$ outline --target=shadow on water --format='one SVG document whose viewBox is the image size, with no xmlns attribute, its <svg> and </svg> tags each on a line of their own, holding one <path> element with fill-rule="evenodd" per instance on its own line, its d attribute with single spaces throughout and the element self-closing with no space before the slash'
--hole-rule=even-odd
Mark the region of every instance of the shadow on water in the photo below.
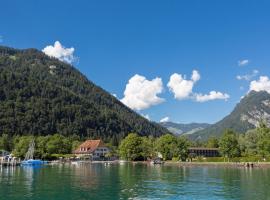
<svg viewBox="0 0 270 200">
<path fill-rule="evenodd" d="M 257 169 L 210 167 L 188 167 L 151 165 L 138 163 L 114 164 L 107 164 L 98 163 L 94 164 L 61 164 L 52 166 L 0 168 L 0 199 L 17 200 L 33 199 L 38 200 L 57 199 L 62 200 L 73 199 L 71 200 L 120 199 L 192 199 L 208 200 L 243 199 L 247 200 L 251 199 L 262 200 L 269 199 L 270 169 Z"/>
</svg>

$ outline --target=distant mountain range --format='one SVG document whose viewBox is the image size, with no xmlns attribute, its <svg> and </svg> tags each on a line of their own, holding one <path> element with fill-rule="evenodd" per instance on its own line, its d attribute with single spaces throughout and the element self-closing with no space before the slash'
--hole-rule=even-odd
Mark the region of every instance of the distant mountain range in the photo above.
<svg viewBox="0 0 270 200">
<path fill-rule="evenodd" d="M 45 135 L 59 133 L 66 136 L 75 135 L 82 137 L 101 138 L 107 142 L 112 141 L 115 145 L 126 135 L 131 132 L 134 132 L 144 136 L 152 135 L 159 136 L 168 132 L 168 130 L 157 123 L 151 122 L 138 114 L 123 104 L 116 98 L 89 80 L 75 68 L 70 65 L 53 58 L 49 57 L 40 51 L 32 49 L 21 50 L 0 46 L 0 135 L 7 132 L 10 136 L 27 134 L 40 135 Z"/>
<path fill-rule="evenodd" d="M 185 124 L 181 123 L 167 122 L 161 122 L 160 125 L 161 125 L 169 130 L 169 131 L 178 136 L 181 135 L 189 135 L 194 133 L 200 130 L 202 130 L 210 126 L 210 124 L 204 123 L 193 123 Z"/>
<path fill-rule="evenodd" d="M 202 130 L 198 131 L 188 136 L 193 140 L 200 139 L 204 140 L 211 136 L 220 137 L 225 129 L 231 129 L 239 133 L 245 133 L 249 129 L 253 129 L 262 121 L 269 126 L 270 124 L 270 94 L 264 91 L 257 92 L 251 91 L 238 103 L 233 111 L 227 116 L 220 121 Z"/>
</svg>

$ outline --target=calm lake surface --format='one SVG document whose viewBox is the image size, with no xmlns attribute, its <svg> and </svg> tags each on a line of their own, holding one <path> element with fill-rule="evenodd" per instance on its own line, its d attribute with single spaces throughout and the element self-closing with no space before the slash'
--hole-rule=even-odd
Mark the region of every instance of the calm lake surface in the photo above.
<svg viewBox="0 0 270 200">
<path fill-rule="evenodd" d="M 62 200 L 73 199 L 71 200 L 120 199 L 164 199 L 211 200 L 216 199 L 221 200 L 225 199 L 264 200 L 270 199 L 270 169 L 248 169 L 242 168 L 210 167 L 190 167 L 168 166 L 155 166 L 143 164 L 137 164 L 127 163 L 122 165 L 118 164 L 104 165 L 106 164 L 91 164 L 73 165 L 69 164 L 61 165 L 47 166 L 40 168 L 23 167 L 7 168 L 6 167 L 0 168 L 0 199 L 7 200 L 49 200 L 53 199 Z"/>
</svg>

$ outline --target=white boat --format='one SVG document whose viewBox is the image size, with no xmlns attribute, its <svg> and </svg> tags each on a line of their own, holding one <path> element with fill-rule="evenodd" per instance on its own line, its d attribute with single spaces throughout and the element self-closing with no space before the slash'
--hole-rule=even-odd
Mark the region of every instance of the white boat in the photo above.
<svg viewBox="0 0 270 200">
<path fill-rule="evenodd" d="M 164 161 L 160 158 L 156 158 L 152 160 L 151 163 L 152 164 L 157 165 L 155 164 L 160 164 L 158 165 L 163 164 L 164 164 Z"/>
</svg>

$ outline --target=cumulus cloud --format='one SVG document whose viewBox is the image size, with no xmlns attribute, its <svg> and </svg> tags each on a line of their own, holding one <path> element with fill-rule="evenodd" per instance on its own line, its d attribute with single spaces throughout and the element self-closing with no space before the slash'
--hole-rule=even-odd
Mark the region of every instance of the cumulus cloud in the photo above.
<svg viewBox="0 0 270 200">
<path fill-rule="evenodd" d="M 268 91 L 266 92 L 270 93 L 270 81 L 268 77 L 266 76 L 260 76 L 259 80 L 255 80 L 250 82 L 250 87 L 249 91 L 253 91 L 252 90 L 259 92 L 257 91 Z"/>
<path fill-rule="evenodd" d="M 251 74 L 242 75 L 238 75 L 237 74 L 236 79 L 240 80 L 244 80 L 249 81 L 253 78 L 257 76 L 259 72 L 258 70 L 253 70 Z"/>
<path fill-rule="evenodd" d="M 179 100 L 185 99 L 189 98 L 192 93 L 193 88 L 195 83 L 200 79 L 200 75 L 198 71 L 197 70 L 193 70 L 192 75 L 190 80 L 188 80 L 183 76 L 180 74 L 175 73 L 171 75 L 170 79 L 167 85 L 169 89 L 174 95 L 175 98 Z"/>
<path fill-rule="evenodd" d="M 169 117 L 165 117 L 160 120 L 161 123 L 165 122 L 169 122 L 170 118 Z"/>
<path fill-rule="evenodd" d="M 212 91 L 207 94 L 193 93 L 193 88 L 196 82 L 200 80 L 200 75 L 198 71 L 197 70 L 193 70 L 190 80 L 187 80 L 185 76 L 183 76 L 180 74 L 175 73 L 171 76 L 169 81 L 167 85 L 170 91 L 174 94 L 174 98 L 179 100 L 188 99 L 192 99 L 198 102 L 204 102 L 212 100 L 216 100 L 221 99 L 226 100 L 230 97 L 229 96 L 228 94 L 215 91 Z"/>
<path fill-rule="evenodd" d="M 158 77 L 152 80 L 148 80 L 143 76 L 137 74 L 130 78 L 130 79 L 127 85 L 126 86 L 124 93 L 124 98 L 120 100 L 126 105 L 132 109 L 137 110 L 141 110 L 146 109 L 154 105 L 161 104 L 164 100 L 164 99 L 157 96 L 157 95 L 161 93 L 163 89 L 163 86 L 162 79 Z"/>
<path fill-rule="evenodd" d="M 244 66 L 248 64 L 249 62 L 249 60 L 245 59 L 243 60 L 239 60 L 238 62 L 238 66 Z"/>
<path fill-rule="evenodd" d="M 54 57 L 62 61 L 69 63 L 71 63 L 75 61 L 74 53 L 75 49 L 73 47 L 69 48 L 64 47 L 59 41 L 56 41 L 53 46 L 51 45 L 46 46 L 42 51 L 47 55 L 51 57 Z"/>
<path fill-rule="evenodd" d="M 142 114 L 141 114 L 143 117 L 150 121 L 150 117 L 147 113 L 146 115 Z"/>
<path fill-rule="evenodd" d="M 212 100 L 227 100 L 230 96 L 228 94 L 215 91 L 211 91 L 211 92 L 208 93 L 210 94 L 195 94 L 194 96 L 196 101 L 199 102 L 204 102 Z"/>
</svg>

